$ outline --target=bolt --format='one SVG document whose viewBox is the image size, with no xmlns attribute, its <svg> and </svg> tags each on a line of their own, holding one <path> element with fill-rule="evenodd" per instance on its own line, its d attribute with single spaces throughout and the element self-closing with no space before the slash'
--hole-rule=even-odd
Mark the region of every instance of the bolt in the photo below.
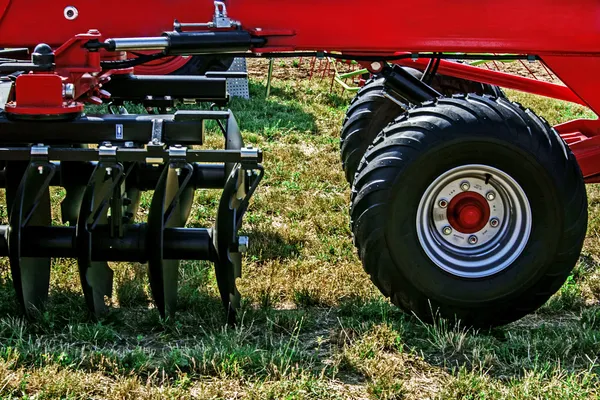
<svg viewBox="0 0 600 400">
<path fill-rule="evenodd" d="M 498 227 L 500 224 L 500 223 L 499 219 L 495 218 L 494 218 L 490 220 L 490 226 L 494 228 Z"/>
<path fill-rule="evenodd" d="M 492 191 L 490 191 L 486 194 L 486 198 L 490 201 L 491 201 L 495 200 L 496 196 L 496 193 Z"/>
<path fill-rule="evenodd" d="M 106 173 L 109 177 L 110 176 L 112 172 L 112 168 L 111 167 L 107 167 L 106 169 Z"/>
<path fill-rule="evenodd" d="M 379 62 L 375 62 L 371 63 L 371 69 L 374 71 L 380 71 L 382 68 L 382 64 Z"/>
<path fill-rule="evenodd" d="M 470 188 L 470 183 L 467 181 L 463 181 L 460 185 L 461 190 L 464 191 L 468 191 Z"/>
<path fill-rule="evenodd" d="M 468 240 L 469 244 L 474 245 L 476 245 L 478 242 L 478 237 L 473 235 L 468 238 Z"/>
<path fill-rule="evenodd" d="M 238 239 L 238 252 L 244 254 L 242 253 L 246 253 L 248 251 L 249 243 L 249 238 L 246 236 L 240 236 Z"/>
<path fill-rule="evenodd" d="M 68 6 L 67 8 L 66 6 L 63 12 L 65 19 L 70 20 L 70 21 L 75 20 L 78 16 L 78 11 L 76 7 L 72 6 Z"/>
<path fill-rule="evenodd" d="M 44 171 L 44 167 L 42 166 L 38 166 L 38 168 L 37 168 L 40 175 L 42 175 Z"/>
<path fill-rule="evenodd" d="M 445 199 L 441 199 L 438 204 L 440 208 L 445 209 L 448 205 L 448 201 Z"/>
<path fill-rule="evenodd" d="M 451 234 L 452 234 L 453 231 L 451 227 L 449 226 L 447 226 L 442 229 L 442 233 L 447 236 Z"/>
</svg>

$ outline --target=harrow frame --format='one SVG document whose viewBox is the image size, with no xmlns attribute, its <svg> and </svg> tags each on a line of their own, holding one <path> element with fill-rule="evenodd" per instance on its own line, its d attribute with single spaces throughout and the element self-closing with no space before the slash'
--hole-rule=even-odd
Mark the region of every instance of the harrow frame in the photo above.
<svg viewBox="0 0 600 400">
<path fill-rule="evenodd" d="M 214 261 L 217 280 L 229 322 L 234 324 L 240 296 L 236 285 L 247 240 L 237 235 L 250 199 L 264 175 L 261 151 L 244 146 L 237 123 L 230 111 L 208 110 L 165 115 L 161 111 L 173 106 L 175 101 L 192 99 L 226 105 L 225 74 L 212 74 L 206 77 L 135 77 L 133 67 L 169 57 L 220 54 L 229 56 L 290 57 L 313 55 L 360 61 L 371 71 L 385 78 L 385 96 L 401 105 L 403 100 L 418 104 L 439 98 L 441 94 L 400 67 L 409 66 L 426 71 L 435 59 L 437 73 L 507 87 L 586 105 L 600 113 L 600 94 L 587 78 L 600 68 L 600 31 L 595 20 L 599 5 L 589 0 L 566 4 L 545 0 L 482 3 L 472 0 L 457 4 L 443 1 L 411 4 L 411 13 L 425 17 L 405 20 L 399 27 L 384 23 L 379 15 L 366 21 L 353 12 L 363 4 L 360 0 L 315 2 L 265 0 L 213 2 L 149 0 L 141 13 L 135 3 L 105 2 L 103 7 L 121 11 L 98 21 L 96 5 L 84 4 L 65 7 L 54 2 L 5 0 L 0 5 L 4 13 L 0 27 L 0 46 L 23 46 L 33 51 L 30 59 L 0 60 L 0 71 L 7 76 L 1 84 L 7 99 L 0 121 L 0 160 L 3 164 L 0 185 L 6 188 L 10 225 L 0 227 L 0 256 L 9 256 L 17 296 L 27 314 L 42 307 L 49 289 L 51 257 L 77 257 L 84 295 L 90 312 L 97 316 L 106 312 L 105 297 L 112 293 L 112 272 L 107 265 L 108 260 L 148 262 L 150 282 L 155 304 L 163 317 L 172 316 L 176 309 L 178 262 L 182 258 Z M 555 127 L 576 156 L 587 183 L 600 181 L 600 120 L 578 120 Z M 506 58 L 542 61 L 566 86 L 557 85 L 445 61 L 471 57 Z M 196 189 L 223 188 L 215 229 L 185 229 Z M 225 150 L 197 150 L 189 147 L 203 145 L 203 125 L 206 120 L 217 120 L 225 139 Z M 62 206 L 64 227 L 51 227 L 49 186 L 63 186 L 68 191 Z M 146 224 L 134 224 L 141 190 L 155 190 Z M 84 105 L 109 103 L 118 110 L 108 116 L 85 116 Z M 128 115 L 120 108 L 127 100 L 139 103 L 151 111 L 151 115 Z M 406 4 L 391 1 L 384 11 L 390 15 L 404 15 Z M 510 8 L 511 30 L 489 16 L 505 15 Z M 464 20 L 463 10 L 468 8 L 470 24 L 444 24 L 448 20 Z M 40 35 L 36 27 L 50 25 L 57 28 Z M 509 106 L 513 116 L 520 112 L 514 104 Z M 463 98 L 463 107 L 476 107 Z M 182 15 L 193 22 L 178 22 Z"/>
</svg>

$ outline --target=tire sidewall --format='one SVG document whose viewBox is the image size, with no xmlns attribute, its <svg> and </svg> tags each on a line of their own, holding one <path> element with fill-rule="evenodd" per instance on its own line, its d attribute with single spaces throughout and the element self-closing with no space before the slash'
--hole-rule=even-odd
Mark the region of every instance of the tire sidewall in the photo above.
<svg viewBox="0 0 600 400">
<path fill-rule="evenodd" d="M 534 285 L 551 267 L 564 227 L 564 202 L 554 178 L 547 173 L 555 167 L 542 164 L 545 158 L 527 152 L 507 141 L 492 137 L 483 138 L 479 135 L 468 135 L 463 133 L 457 138 L 444 140 L 442 144 L 431 146 L 417 158 L 409 162 L 402 173 L 393 182 L 387 216 L 385 237 L 393 264 L 405 288 L 415 290 L 432 301 L 448 305 L 473 307 L 475 303 L 484 306 L 516 298 Z M 448 273 L 434 263 L 423 250 L 416 232 L 417 212 L 422 196 L 431 183 L 442 174 L 450 170 L 468 164 L 481 164 L 496 168 L 510 175 L 524 190 L 530 203 L 532 214 L 532 229 L 526 246 L 520 256 L 506 269 L 494 275 L 478 279 L 463 278 Z"/>
</svg>

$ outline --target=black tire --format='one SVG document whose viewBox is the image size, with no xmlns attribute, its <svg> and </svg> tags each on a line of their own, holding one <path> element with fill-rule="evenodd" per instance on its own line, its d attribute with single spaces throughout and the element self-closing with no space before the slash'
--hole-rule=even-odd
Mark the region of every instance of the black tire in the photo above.
<svg viewBox="0 0 600 400">
<path fill-rule="evenodd" d="M 368 82 L 358 93 L 353 100 L 347 112 L 341 134 L 341 158 L 347 180 L 351 185 L 360 161 L 366 150 L 380 131 L 406 110 L 384 96 L 384 78 L 375 78 Z M 466 93 L 475 93 L 481 95 L 487 94 L 499 97 L 504 96 L 500 88 L 490 85 L 448 76 L 436 75 L 433 80 L 431 86 L 445 96 L 450 97 L 455 94 Z M 420 71 L 410 68 L 405 69 L 415 76 L 420 79 L 422 75 Z"/>
<path fill-rule="evenodd" d="M 576 263 L 582 247 L 587 225 L 587 200 L 584 182 L 576 158 L 555 131 L 534 113 L 504 99 L 470 95 L 438 100 L 410 110 L 382 132 L 362 160 L 353 188 L 351 216 L 355 242 L 366 271 L 376 285 L 394 304 L 426 321 L 431 321 L 435 314 L 452 321 L 456 318 L 466 325 L 481 327 L 501 325 L 514 321 L 539 308 L 561 287 Z M 523 251 L 507 268 L 490 276 L 475 279 L 460 277 L 438 267 L 426 253 L 416 232 L 417 210 L 423 195 L 437 178 L 453 168 L 467 164 L 485 164 L 509 174 L 523 189 L 531 207 L 531 231 Z"/>
<path fill-rule="evenodd" d="M 208 56 L 192 56 L 189 62 L 188 62 L 182 67 L 170 74 L 174 75 L 203 75 L 209 71 L 227 71 L 231 66 L 234 60 L 232 57 L 212 56 L 206 55 Z"/>
</svg>

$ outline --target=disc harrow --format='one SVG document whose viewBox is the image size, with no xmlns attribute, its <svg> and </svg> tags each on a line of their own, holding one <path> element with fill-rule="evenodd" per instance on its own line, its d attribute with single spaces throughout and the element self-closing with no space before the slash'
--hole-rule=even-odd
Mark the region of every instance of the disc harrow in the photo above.
<svg viewBox="0 0 600 400">
<path fill-rule="evenodd" d="M 598 5 L 588 1 L 487 2 L 485 7 L 459 7 L 449 1 L 385 3 L 385 15 L 427 15 L 427 30 L 419 18 L 396 24 L 381 23 L 381 18 L 362 19 L 354 10 L 366 8 L 361 0 L 315 2 L 260 0 L 247 1 L 147 0 L 142 13 L 138 3 L 107 0 L 102 9 L 121 11 L 99 15 L 93 4 L 14 0 L 0 13 L 0 70 L 0 187 L 5 188 L 9 224 L 0 227 L 0 255 L 9 258 L 16 295 L 25 313 L 33 317 L 47 300 L 53 258 L 76 258 L 85 301 L 90 312 L 99 317 L 109 310 L 106 300 L 113 292 L 111 261 L 147 263 L 150 287 L 156 307 L 164 319 L 176 313 L 180 260 L 207 260 L 214 263 L 217 283 L 229 323 L 233 325 L 241 300 L 236 285 L 249 239 L 238 236 L 243 217 L 264 174 L 260 150 L 244 145 L 237 122 L 227 106 L 226 78 L 246 77 L 237 73 L 209 72 L 204 76 L 178 75 L 197 63 L 197 57 L 307 57 L 355 61 L 375 77 L 363 86 L 349 108 L 342 132 L 342 160 L 351 189 L 351 228 L 361 261 L 371 280 L 393 303 L 430 323 L 440 316 L 470 326 L 487 327 L 509 323 L 540 308 L 569 277 L 579 257 L 586 235 L 588 214 L 585 183 L 600 183 L 600 120 L 579 119 L 553 127 L 530 110 L 508 100 L 499 86 L 589 106 L 598 115 L 600 100 L 592 78 L 600 66 L 600 34 L 596 18 Z M 222 189 L 213 228 L 186 228 L 196 190 Z M 540 62 L 555 82 L 548 82 L 475 66 L 480 63 L 497 61 Z M 206 121 L 216 121 L 224 136 L 223 150 L 202 150 Z M 50 187 L 62 187 L 66 193 L 60 206 L 63 225 L 53 225 Z M 137 219 L 143 192 L 153 191 L 146 221 Z M 201 110 L 169 112 L 181 102 L 213 104 Z M 86 115 L 88 105 L 106 105 L 107 115 Z M 126 113 L 131 102 L 149 111 L 139 116 Z M 172 76 L 134 75 L 146 67 Z M 490 20 L 511 20 L 511 29 Z M 467 18 L 468 24 L 447 24 Z"/>
<path fill-rule="evenodd" d="M 65 133 L 60 127 L 77 125 L 99 138 L 106 134 L 97 148 L 56 143 L 9 147 L 0 150 L 0 159 L 6 165 L 0 179 L 7 192 L 7 204 L 10 210 L 8 225 L 0 226 L 0 256 L 9 256 L 15 290 L 20 304 L 29 316 L 42 308 L 48 296 L 52 257 L 76 258 L 85 300 L 90 313 L 100 316 L 107 312 L 106 298 L 113 294 L 113 273 L 108 264 L 109 260 L 147 263 L 152 296 L 162 317 L 173 316 L 177 308 L 177 285 L 180 260 L 205 260 L 214 262 L 220 292 L 231 323 L 235 322 L 235 312 L 239 305 L 239 294 L 234 280 L 241 275 L 241 253 L 247 246 L 247 239 L 237 235 L 252 195 L 263 177 L 262 154 L 258 149 L 244 146 L 235 118 L 230 111 L 186 111 L 168 115 L 153 115 L 134 119 L 129 115 L 114 115 L 103 118 L 82 116 L 77 119 L 53 124 L 55 131 Z M 200 189 L 222 187 L 223 191 L 215 226 L 207 229 L 184 228 L 190 214 L 195 192 Z M 224 121 L 225 150 L 197 150 L 190 147 L 202 145 L 203 125 L 206 120 Z M 50 194 L 50 186 L 63 186 L 67 193 L 61 206 L 64 226 L 52 226 Z M 135 222 L 141 193 L 148 190 L 154 191 L 146 224 Z M 3 117 L 0 124 L 27 133 L 38 121 L 11 121 Z M 115 142 L 115 125 L 123 135 Z"/>
</svg>

